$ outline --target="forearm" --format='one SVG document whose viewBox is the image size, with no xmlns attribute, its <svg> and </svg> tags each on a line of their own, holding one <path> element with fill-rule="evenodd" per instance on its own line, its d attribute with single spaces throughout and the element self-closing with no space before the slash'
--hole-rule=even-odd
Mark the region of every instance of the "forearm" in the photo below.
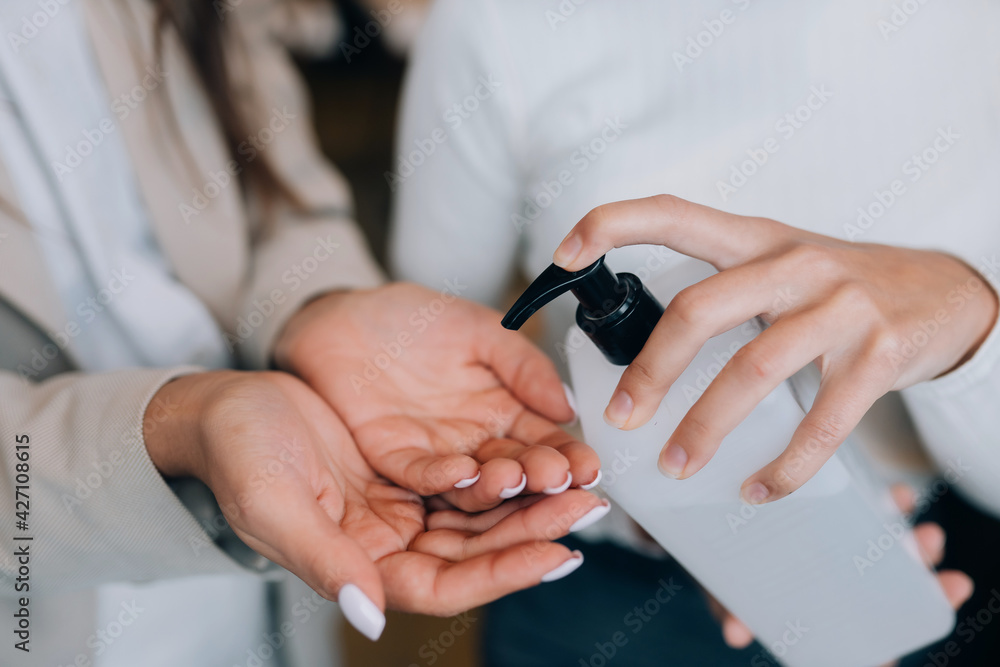
<svg viewBox="0 0 1000 667">
<path fill-rule="evenodd" d="M 237 566 L 213 545 L 210 538 L 165 482 L 146 448 L 144 432 L 148 416 L 158 431 L 177 416 L 179 405 L 154 398 L 162 386 L 172 378 L 196 371 L 192 368 L 127 370 L 104 374 L 65 374 L 37 385 L 25 383 L 12 373 L 0 373 L 0 431 L 3 473 L 0 492 L 9 508 L 0 531 L 10 539 L 13 533 L 31 535 L 36 549 L 32 571 L 32 592 L 43 592 L 124 580 L 141 580 L 192 574 L 237 570 Z M 30 509 L 27 531 L 17 530 L 13 516 L 19 461 L 14 443 L 27 438 L 29 446 L 27 495 Z M 7 556 L 0 556 L 0 567 L 5 575 L 14 571 L 15 563 Z M 13 593 L 12 578 L 4 577 L 0 589 L 4 595 Z"/>
</svg>

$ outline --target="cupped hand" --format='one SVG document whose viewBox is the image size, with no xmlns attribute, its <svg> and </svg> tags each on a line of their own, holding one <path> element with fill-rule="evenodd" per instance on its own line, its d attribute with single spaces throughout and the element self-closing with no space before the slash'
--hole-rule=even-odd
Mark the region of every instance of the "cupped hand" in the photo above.
<svg viewBox="0 0 1000 667">
<path fill-rule="evenodd" d="M 598 518 L 607 511 L 607 504 L 588 492 L 577 489 L 558 496 L 519 499 L 488 512 L 473 516 L 452 510 L 428 513 L 422 498 L 379 477 L 360 454 L 346 426 L 326 402 L 299 379 L 284 373 L 246 373 L 225 371 L 190 375 L 175 380 L 162 387 L 153 403 L 173 406 L 169 422 L 156 425 L 147 411 L 146 442 L 152 461 L 165 476 L 195 476 L 211 487 L 230 526 L 243 541 L 261 555 L 293 572 L 325 598 L 339 601 L 350 623 L 374 640 L 383 631 L 385 606 L 405 611 L 447 616 L 568 573 L 582 562 L 581 555 L 551 541 Z"/>
<path fill-rule="evenodd" d="M 598 479 L 600 460 L 590 448 L 571 437 L 557 425 L 574 417 L 553 363 L 521 335 L 501 328 L 499 313 L 457 297 L 452 291 L 437 292 L 409 284 L 398 283 L 374 290 L 330 294 L 310 303 L 288 324 L 275 350 L 277 364 L 303 378 L 341 414 L 367 460 L 384 477 L 423 496 L 439 494 L 456 506 L 469 511 L 482 511 L 522 493 L 560 493 L 572 486 L 590 487 Z"/>
<path fill-rule="evenodd" d="M 721 625 L 724 639 L 729 646 L 739 649 L 745 648 L 753 641 L 754 637 L 750 629 L 724 607 L 706 591 L 711 611 Z M 944 557 L 945 535 L 939 524 L 925 523 L 914 527 L 914 536 L 927 565 L 932 568 L 938 566 Z M 970 578 L 962 572 L 951 570 L 938 571 L 936 576 L 952 608 L 957 610 L 973 594 L 973 584 Z M 916 504 L 915 493 L 908 487 L 900 485 L 893 488 L 894 499 L 904 513 L 909 514 L 913 512 Z"/>
<path fill-rule="evenodd" d="M 769 219 L 738 216 L 664 195 L 610 204 L 594 209 L 576 225 L 557 249 L 553 262 L 570 271 L 580 270 L 614 247 L 643 243 L 660 244 L 715 265 L 719 273 L 681 291 L 669 305 L 641 353 L 625 371 L 604 415 L 608 422 L 625 430 L 639 427 L 652 417 L 668 390 L 708 339 L 758 316 L 771 325 L 730 359 L 671 435 L 659 457 L 661 471 L 682 479 L 695 474 L 711 459 L 723 439 L 779 384 L 810 363 L 816 363 L 823 379 L 815 402 L 781 455 L 743 483 L 743 500 L 756 504 L 780 499 L 804 484 L 828 460 L 874 402 L 885 393 L 941 376 L 970 358 L 990 331 L 997 317 L 997 296 L 979 275 L 960 260 L 939 252 L 848 242 L 796 229 Z"/>
</svg>

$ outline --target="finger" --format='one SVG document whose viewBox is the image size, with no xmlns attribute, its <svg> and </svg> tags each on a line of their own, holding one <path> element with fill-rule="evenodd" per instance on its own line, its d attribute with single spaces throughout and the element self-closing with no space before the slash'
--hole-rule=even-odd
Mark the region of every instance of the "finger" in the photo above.
<svg viewBox="0 0 1000 667">
<path fill-rule="evenodd" d="M 822 384 L 812 407 L 797 428 L 789 445 L 781 455 L 745 481 L 740 494 L 746 503 L 759 504 L 782 498 L 797 489 L 815 474 L 839 447 L 875 401 L 889 389 L 877 378 L 866 377 L 866 364 L 861 363 L 826 378 Z"/>
<path fill-rule="evenodd" d="M 398 552 L 381 559 L 378 563 L 389 597 L 389 605 L 402 611 L 449 616 L 474 607 L 484 605 L 508 594 L 568 575 L 583 563 L 583 556 L 556 542 L 535 542 L 515 545 L 499 551 L 452 563 L 427 554 L 412 552 Z"/>
<path fill-rule="evenodd" d="M 832 344 L 833 329 L 830 325 L 830 319 L 823 311 L 812 309 L 783 319 L 737 350 L 680 422 L 668 440 L 659 458 L 660 469 L 669 476 L 682 479 L 694 474 L 708 463 L 725 437 L 749 415 L 757 405 L 785 380 L 828 350 Z"/>
<path fill-rule="evenodd" d="M 891 487 L 891 492 L 893 499 L 897 506 L 904 515 L 909 515 L 915 510 L 917 497 L 915 492 L 909 485 L 903 484 L 896 484 Z"/>
<path fill-rule="evenodd" d="M 544 418 L 531 412 L 523 412 L 513 423 L 507 435 L 518 441 L 553 448 L 565 457 L 569 464 L 569 470 L 573 477 L 573 484 L 580 486 L 590 486 L 596 482 L 600 473 L 600 459 L 593 449 L 574 438 L 561 428 Z"/>
<path fill-rule="evenodd" d="M 557 423 L 568 423 L 576 416 L 568 400 L 566 392 L 553 362 L 522 334 L 505 329 L 498 324 L 499 314 L 484 308 L 485 317 L 480 318 L 480 325 L 476 337 L 478 358 L 491 369 L 517 400 L 529 409 L 542 415 Z"/>
<path fill-rule="evenodd" d="M 784 239 L 789 228 L 774 221 L 734 215 L 668 195 L 667 194 L 606 204 L 591 210 L 568 234 L 557 249 L 553 257 L 554 263 L 569 271 L 578 271 L 589 265 L 613 248 L 638 244 L 661 244 L 686 255 L 707 261 L 720 268 L 736 265 L 766 252 Z"/>
<path fill-rule="evenodd" d="M 731 647 L 737 649 L 743 649 L 750 645 L 754 639 L 754 635 L 745 624 L 726 610 L 722 623 L 722 631 L 725 642 Z"/>
<path fill-rule="evenodd" d="M 471 513 L 454 509 L 449 505 L 445 508 L 432 511 L 426 515 L 425 522 L 426 530 L 449 529 L 472 533 L 480 533 L 490 528 L 507 516 L 519 510 L 551 497 L 545 495 L 534 494 L 521 496 L 505 501 L 495 508 L 483 512 Z M 428 506 L 432 505 L 433 498 L 427 501 Z"/>
<path fill-rule="evenodd" d="M 452 490 L 444 494 L 444 498 L 455 507 L 466 512 L 479 512 L 496 507 L 506 499 L 518 495 L 526 487 L 527 477 L 518 461 L 505 458 L 495 458 L 480 465 L 481 477 L 472 485 L 466 488 Z"/>
<path fill-rule="evenodd" d="M 920 549 L 921 553 L 929 567 L 934 567 L 940 564 L 944 556 L 946 537 L 944 530 L 937 524 L 931 523 L 925 523 L 919 525 L 914 528 L 914 535 Z"/>
<path fill-rule="evenodd" d="M 466 488 L 477 483 L 480 473 L 480 465 L 474 458 L 461 454 L 441 456 L 430 452 L 425 448 L 413 446 L 388 451 L 372 461 L 373 467 L 382 475 L 391 481 L 424 496 L 432 496 L 458 488 Z"/>
<path fill-rule="evenodd" d="M 668 390 L 691 363 L 709 339 L 732 329 L 765 312 L 778 313 L 794 307 L 788 276 L 799 275 L 794 271 L 797 260 L 753 263 L 713 275 L 681 291 L 668 305 L 642 350 L 624 372 L 603 416 L 609 424 L 620 428 L 631 429 L 643 425 L 655 414 Z"/>
<path fill-rule="evenodd" d="M 496 551 L 515 544 L 537 541 L 552 541 L 592 525 L 605 516 L 611 510 L 609 502 L 587 492 L 576 490 L 532 505 L 505 517 L 494 526 L 479 534 L 450 529 L 440 529 L 426 532 L 418 536 L 411 546 L 411 550 L 427 553 L 449 561 L 457 561 Z"/>
<path fill-rule="evenodd" d="M 498 438 L 483 444 L 475 455 L 482 463 L 499 458 L 513 459 L 520 464 L 526 475 L 526 490 L 531 493 L 560 493 L 568 488 L 572 482 L 569 460 L 557 450 L 548 446 L 529 445 L 507 438 Z"/>
<path fill-rule="evenodd" d="M 940 571 L 937 576 L 940 584 L 952 608 L 956 610 L 970 598 L 974 590 L 974 585 L 971 579 L 965 574 L 960 571 Z"/>
<path fill-rule="evenodd" d="M 374 642 L 380 636 L 385 625 L 384 611 L 386 602 L 382 579 L 376 566 L 361 545 L 343 532 L 338 524 L 323 508 L 318 499 L 299 489 L 274 489 L 267 503 L 258 503 L 253 518 L 252 539 L 248 540 L 248 546 L 292 572 L 324 598 L 338 602 L 350 624 Z"/>
</svg>

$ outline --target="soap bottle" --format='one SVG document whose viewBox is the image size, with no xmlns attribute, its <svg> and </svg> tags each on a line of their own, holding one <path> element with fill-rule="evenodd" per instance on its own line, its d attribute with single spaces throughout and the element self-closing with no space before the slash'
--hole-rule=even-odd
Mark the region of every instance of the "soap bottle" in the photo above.
<svg viewBox="0 0 1000 667">
<path fill-rule="evenodd" d="M 584 436 L 604 462 L 620 462 L 604 472 L 602 489 L 730 611 L 747 624 L 773 659 L 789 667 L 873 667 L 890 661 L 946 636 L 954 625 L 954 614 L 934 576 L 921 561 L 917 545 L 883 482 L 877 480 L 850 438 L 810 481 L 788 497 L 760 506 L 745 505 L 738 496 L 743 481 L 784 451 L 819 386 L 807 369 L 774 389 L 724 441 L 707 466 L 686 480 L 668 479 L 656 467 L 658 452 L 696 399 L 735 351 L 762 331 L 757 319 L 709 340 L 669 391 L 652 420 L 638 429 L 624 432 L 606 424 L 601 416 L 625 368 L 642 348 L 664 309 L 658 299 L 667 304 L 681 289 L 714 274 L 714 267 L 697 260 L 686 261 L 659 276 L 649 291 L 634 274 L 611 272 L 602 258 L 589 267 L 572 273 L 551 264 L 527 289 L 502 320 L 505 328 L 518 329 L 537 309 L 569 290 L 579 301 L 575 326 L 568 331 L 565 348 Z M 636 461 L 624 470 L 621 462 Z"/>
</svg>

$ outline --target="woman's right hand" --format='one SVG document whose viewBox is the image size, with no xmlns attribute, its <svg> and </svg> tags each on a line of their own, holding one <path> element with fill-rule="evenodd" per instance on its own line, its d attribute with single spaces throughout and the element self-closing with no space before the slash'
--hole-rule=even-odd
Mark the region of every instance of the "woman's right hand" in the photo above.
<svg viewBox="0 0 1000 667">
<path fill-rule="evenodd" d="M 221 371 L 182 376 L 161 388 L 151 405 L 168 406 L 166 410 L 147 410 L 145 427 L 146 445 L 153 462 L 164 476 L 194 476 L 209 485 L 232 529 L 252 549 L 297 575 L 326 599 L 338 599 L 348 620 L 371 639 L 377 639 L 385 624 L 383 609 L 387 606 L 406 611 L 447 616 L 568 573 L 582 562 L 582 556 L 551 540 L 565 535 L 579 519 L 604 504 L 598 497 L 579 489 L 553 496 L 521 497 L 482 514 L 472 515 L 450 509 L 428 513 L 422 498 L 379 477 L 362 457 L 344 424 L 328 404 L 299 379 L 285 373 Z"/>
</svg>

